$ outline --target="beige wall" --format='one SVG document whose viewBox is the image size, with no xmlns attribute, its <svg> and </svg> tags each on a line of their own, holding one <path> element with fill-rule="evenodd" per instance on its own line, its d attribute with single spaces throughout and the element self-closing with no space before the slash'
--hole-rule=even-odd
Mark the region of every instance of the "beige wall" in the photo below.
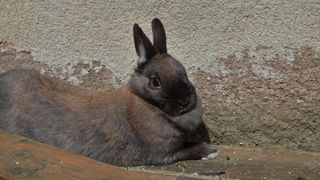
<svg viewBox="0 0 320 180">
<path fill-rule="evenodd" d="M 115 87 L 126 81 L 137 60 L 133 44 L 132 31 L 132 23 L 138 23 L 150 36 L 150 23 L 153 17 L 161 18 L 167 31 L 169 52 L 184 64 L 203 98 L 206 111 L 205 119 L 212 132 L 212 138 L 216 143 L 233 144 L 241 143 L 260 146 L 279 145 L 320 151 L 320 133 L 315 127 L 320 127 L 320 11 L 320 0 L 266 0 L 248 1 L 244 0 L 234 1 L 217 0 L 191 1 L 127 1 L 81 0 L 77 1 L 31 0 L 18 1 L 10 0 L 0 0 L 0 39 L 1 43 L 0 70 L 3 71 L 18 66 L 33 67 L 81 86 L 101 89 Z"/>
</svg>

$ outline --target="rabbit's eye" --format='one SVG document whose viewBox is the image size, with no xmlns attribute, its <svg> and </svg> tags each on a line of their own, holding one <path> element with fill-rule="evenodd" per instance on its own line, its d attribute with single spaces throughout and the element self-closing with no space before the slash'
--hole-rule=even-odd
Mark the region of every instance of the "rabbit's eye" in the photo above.
<svg viewBox="0 0 320 180">
<path fill-rule="evenodd" d="M 161 84 L 159 79 L 157 78 L 151 78 L 150 81 L 150 87 L 153 89 L 160 89 L 161 88 Z"/>
</svg>

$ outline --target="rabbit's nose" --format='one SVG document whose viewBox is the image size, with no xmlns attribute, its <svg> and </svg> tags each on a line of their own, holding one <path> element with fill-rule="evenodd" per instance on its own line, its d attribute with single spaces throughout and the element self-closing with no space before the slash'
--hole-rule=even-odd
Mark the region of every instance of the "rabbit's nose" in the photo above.
<svg viewBox="0 0 320 180">
<path fill-rule="evenodd" d="M 192 98 L 189 98 L 183 101 L 181 100 L 179 104 L 182 108 L 180 111 L 180 114 L 182 114 L 186 113 L 190 111 L 194 108 L 196 104 L 195 105 L 196 100 L 193 96 Z"/>
<path fill-rule="evenodd" d="M 186 99 L 186 100 L 181 101 L 183 100 L 181 100 L 178 102 L 182 109 L 181 109 L 179 113 L 182 114 L 183 114 L 190 111 L 190 109 L 191 105 L 190 107 L 191 100 L 190 99 Z"/>
<path fill-rule="evenodd" d="M 179 99 L 178 104 L 183 107 L 187 107 L 190 103 L 190 99 L 189 98 L 184 100 L 180 100 Z"/>
</svg>

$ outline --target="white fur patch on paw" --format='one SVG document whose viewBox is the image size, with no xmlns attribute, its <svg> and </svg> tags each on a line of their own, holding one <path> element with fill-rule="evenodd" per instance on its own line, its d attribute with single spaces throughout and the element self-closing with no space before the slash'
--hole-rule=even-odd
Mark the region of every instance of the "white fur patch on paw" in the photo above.
<svg viewBox="0 0 320 180">
<path fill-rule="evenodd" d="M 201 160 L 207 160 L 210 159 L 206 157 L 202 157 Z"/>
<path fill-rule="evenodd" d="M 212 159 L 218 156 L 219 155 L 219 151 L 212 153 L 207 156 L 209 159 Z"/>
<path fill-rule="evenodd" d="M 219 155 L 219 151 L 213 153 L 211 153 L 205 157 L 200 158 L 203 160 L 206 160 L 213 159 Z"/>
</svg>

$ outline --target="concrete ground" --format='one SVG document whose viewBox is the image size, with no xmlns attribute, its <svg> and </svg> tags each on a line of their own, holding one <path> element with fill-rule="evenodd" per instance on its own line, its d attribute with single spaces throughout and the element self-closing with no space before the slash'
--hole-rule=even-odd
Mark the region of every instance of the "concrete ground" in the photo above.
<svg viewBox="0 0 320 180">
<path fill-rule="evenodd" d="M 187 174 L 213 177 L 213 176 L 229 179 L 320 179 L 320 153 L 315 153 L 300 151 L 293 151 L 283 148 L 272 148 L 268 149 L 239 147 L 224 146 L 219 148 L 222 152 L 220 156 L 213 160 L 203 161 L 191 161 L 179 162 L 169 166 L 151 167 L 140 167 L 137 169 L 152 170 L 156 170 L 162 172 L 173 172 Z"/>
<path fill-rule="evenodd" d="M 165 166 L 148 166 L 140 167 L 120 168 L 112 166 L 77 155 L 69 153 L 57 148 L 6 132 L 0 130 L 0 179 L 54 179 L 147 179 L 151 179 L 155 180 L 162 179 L 178 180 L 185 179 L 282 179 L 320 179 L 320 153 L 288 150 L 283 148 L 258 149 L 256 148 L 240 147 L 220 146 L 221 155 L 212 160 L 202 160 L 178 162 L 174 164 Z"/>
</svg>

